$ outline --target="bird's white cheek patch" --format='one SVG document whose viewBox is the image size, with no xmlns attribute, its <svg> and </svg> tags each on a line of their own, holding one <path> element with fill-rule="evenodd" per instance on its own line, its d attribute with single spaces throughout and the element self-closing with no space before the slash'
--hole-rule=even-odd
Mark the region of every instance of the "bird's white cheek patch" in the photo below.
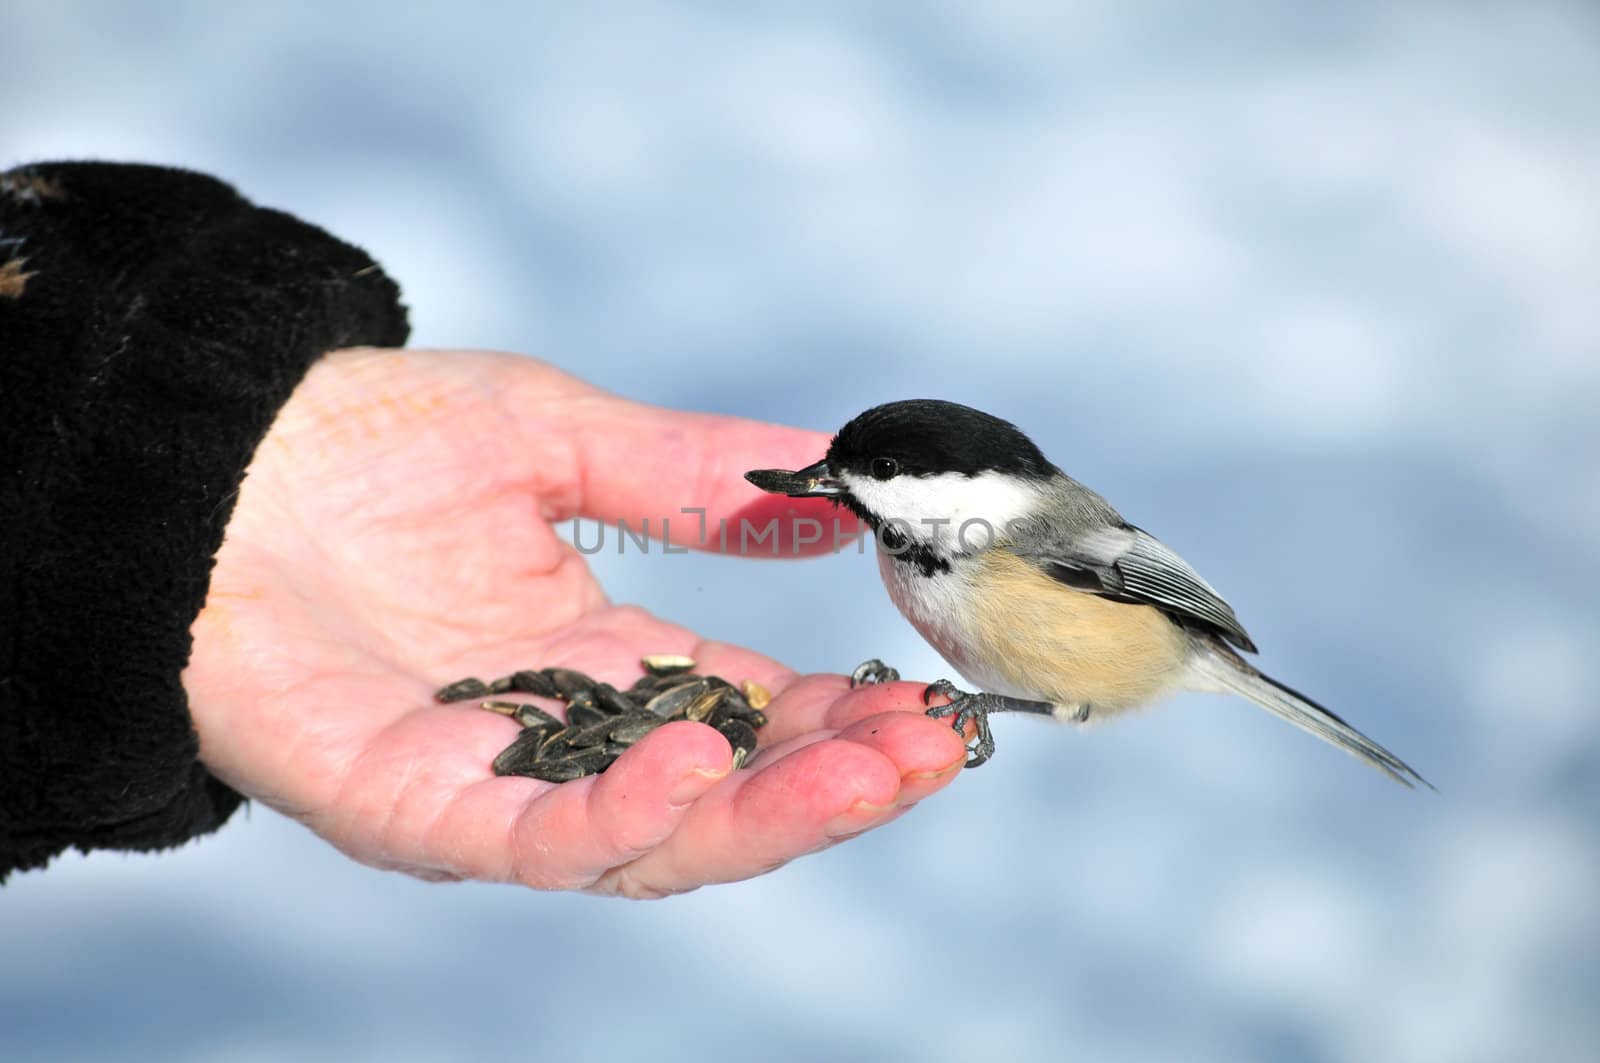
<svg viewBox="0 0 1600 1063">
<path fill-rule="evenodd" d="M 995 540 L 1005 536 L 1007 525 L 1027 516 L 1039 505 L 1038 487 L 994 472 L 970 477 L 955 472 L 924 477 L 904 475 L 885 481 L 845 473 L 842 478 L 853 495 L 871 512 L 918 541 L 930 544 L 946 553 L 969 553 L 983 550 Z"/>
</svg>

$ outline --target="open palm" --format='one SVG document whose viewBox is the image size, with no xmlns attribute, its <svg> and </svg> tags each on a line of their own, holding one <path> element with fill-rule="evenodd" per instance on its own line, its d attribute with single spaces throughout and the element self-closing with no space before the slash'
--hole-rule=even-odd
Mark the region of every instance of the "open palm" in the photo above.
<svg viewBox="0 0 1600 1063">
<path fill-rule="evenodd" d="M 901 683 L 850 691 L 843 675 L 799 677 L 752 651 L 710 642 L 634 607 L 610 605 L 578 552 L 556 535 L 552 522 L 580 515 L 608 521 L 676 514 L 682 506 L 704 506 L 713 528 L 719 517 L 766 516 L 808 505 L 759 495 L 739 478 L 747 467 L 809 464 L 827 441 L 815 434 L 744 421 L 661 410 L 618 399 L 530 359 L 489 353 L 360 350 L 335 353 L 313 367 L 258 450 L 230 521 L 184 678 L 207 766 L 224 782 L 300 820 L 359 861 L 430 877 L 518 881 L 532 886 L 654 896 L 751 876 L 886 821 L 956 776 L 966 752 L 956 733 L 921 714 L 920 685 Z M 659 727 L 602 774 L 561 785 L 491 775 L 489 763 L 517 732 L 512 720 L 459 705 L 435 705 L 430 693 L 445 681 L 528 666 L 567 665 L 624 686 L 637 674 L 642 653 L 690 653 L 706 673 L 758 681 L 777 694 L 752 767 L 733 772 L 729 744 L 711 728 L 685 721 Z"/>
</svg>

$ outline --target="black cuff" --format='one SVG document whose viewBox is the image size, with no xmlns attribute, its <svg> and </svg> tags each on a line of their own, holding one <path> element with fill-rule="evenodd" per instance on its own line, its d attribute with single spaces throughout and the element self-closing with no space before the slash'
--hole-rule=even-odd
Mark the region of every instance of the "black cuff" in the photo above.
<svg viewBox="0 0 1600 1063">
<path fill-rule="evenodd" d="M 66 848 L 162 849 L 218 827 L 242 799 L 202 769 L 180 677 L 238 485 L 257 444 L 309 365 L 325 351 L 346 346 L 402 344 L 408 331 L 397 287 L 365 253 L 281 212 L 254 207 L 221 182 L 191 172 L 146 166 L 59 162 L 0 172 L 0 880 L 12 870 L 41 865 Z"/>
</svg>

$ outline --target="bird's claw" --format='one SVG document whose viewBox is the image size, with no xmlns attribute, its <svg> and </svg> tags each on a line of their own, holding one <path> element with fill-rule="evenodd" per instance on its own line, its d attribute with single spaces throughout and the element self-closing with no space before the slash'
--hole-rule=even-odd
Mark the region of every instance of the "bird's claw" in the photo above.
<svg viewBox="0 0 1600 1063">
<path fill-rule="evenodd" d="M 928 685 L 923 692 L 923 701 L 926 706 L 934 695 L 942 695 L 949 700 L 948 704 L 928 708 L 927 714 L 934 718 L 952 717 L 951 727 L 965 738 L 966 725 L 973 722 L 977 728 L 975 742 L 967 747 L 969 756 L 963 767 L 974 768 L 987 762 L 995 751 L 995 743 L 990 727 L 988 716 L 992 707 L 990 694 L 962 692 L 947 680 L 939 680 Z"/>
<path fill-rule="evenodd" d="M 875 658 L 866 661 L 855 668 L 850 677 L 850 687 L 854 689 L 863 686 L 897 681 L 901 678 L 898 670 Z"/>
</svg>

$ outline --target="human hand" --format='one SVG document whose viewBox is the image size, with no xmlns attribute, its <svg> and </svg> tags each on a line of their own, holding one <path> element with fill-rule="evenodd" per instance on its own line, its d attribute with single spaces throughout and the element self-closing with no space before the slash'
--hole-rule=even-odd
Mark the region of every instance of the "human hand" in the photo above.
<svg viewBox="0 0 1600 1063">
<path fill-rule="evenodd" d="M 827 506 L 760 495 L 740 478 L 746 468 L 808 463 L 827 441 L 817 434 L 734 419 L 662 410 L 618 399 L 531 359 L 492 353 L 355 350 L 332 353 L 312 368 L 257 450 L 226 532 L 184 679 L 205 765 L 225 783 L 299 820 L 360 862 L 437 879 L 472 878 L 649 898 L 752 876 L 885 822 L 956 777 L 966 756 L 960 736 L 922 713 L 921 685 L 900 682 L 850 691 L 843 675 L 798 676 L 747 649 L 705 641 L 636 607 L 609 605 L 578 551 L 558 538 L 551 523 L 580 515 L 613 523 L 704 505 L 709 524 L 812 507 L 831 519 Z M 706 674 L 755 679 L 774 693 L 759 753 L 745 770 L 732 771 L 729 744 L 712 728 L 685 722 L 662 725 L 601 774 L 559 785 L 491 774 L 489 763 L 518 733 L 514 722 L 494 714 L 432 703 L 432 690 L 463 675 L 493 676 L 523 666 L 567 665 L 625 687 L 645 653 L 688 653 Z"/>
</svg>

